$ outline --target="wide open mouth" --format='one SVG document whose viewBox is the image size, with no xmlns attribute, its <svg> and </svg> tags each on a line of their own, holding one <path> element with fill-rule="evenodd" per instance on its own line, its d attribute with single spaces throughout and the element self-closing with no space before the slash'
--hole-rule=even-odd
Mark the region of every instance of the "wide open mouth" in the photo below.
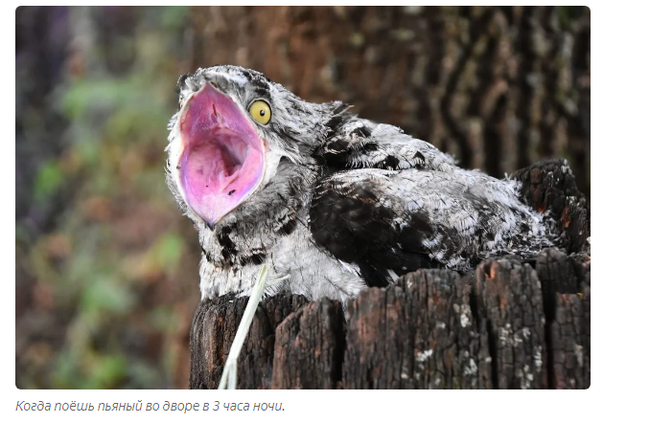
<svg viewBox="0 0 650 423">
<path fill-rule="evenodd" d="M 211 226 L 234 209 L 256 190 L 264 175 L 264 143 L 248 118 L 229 96 L 222 93 L 210 84 L 206 85 L 189 99 L 181 114 L 180 127 L 183 149 L 177 167 L 184 198 L 190 208 Z"/>
</svg>

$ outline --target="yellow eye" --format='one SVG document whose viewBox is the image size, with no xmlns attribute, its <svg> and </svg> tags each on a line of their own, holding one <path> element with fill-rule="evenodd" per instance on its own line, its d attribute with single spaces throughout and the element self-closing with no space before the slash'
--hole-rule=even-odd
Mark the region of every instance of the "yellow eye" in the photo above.
<svg viewBox="0 0 650 423">
<path fill-rule="evenodd" d="M 268 103 L 262 100 L 255 100 L 249 107 L 248 111 L 252 118 L 259 123 L 265 125 L 270 121 L 271 115 L 271 109 Z"/>
</svg>

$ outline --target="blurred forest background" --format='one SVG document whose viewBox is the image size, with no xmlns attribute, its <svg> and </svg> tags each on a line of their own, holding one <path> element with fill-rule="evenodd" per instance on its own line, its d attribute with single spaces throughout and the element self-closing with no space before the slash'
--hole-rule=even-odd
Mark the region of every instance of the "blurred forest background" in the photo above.
<svg viewBox="0 0 650 423">
<path fill-rule="evenodd" d="M 222 7 L 200 8 L 168 7 L 19 7 L 16 12 L 16 380 L 18 388 L 186 388 L 189 376 L 188 331 L 198 300 L 198 245 L 192 223 L 182 216 L 164 182 L 166 123 L 177 108 L 175 82 L 179 75 L 216 64 L 228 63 L 254 68 L 310 101 L 342 100 L 356 106 L 351 110 L 367 118 L 394 124 L 456 156 L 462 166 L 481 169 L 498 177 L 544 158 L 568 158 L 580 189 L 589 197 L 590 9 L 578 7 L 468 7 Z"/>
</svg>

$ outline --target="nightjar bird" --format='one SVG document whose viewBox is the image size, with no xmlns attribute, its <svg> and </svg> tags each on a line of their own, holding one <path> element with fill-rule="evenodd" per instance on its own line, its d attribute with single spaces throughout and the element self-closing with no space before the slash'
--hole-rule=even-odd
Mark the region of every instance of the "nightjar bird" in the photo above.
<svg viewBox="0 0 650 423">
<path fill-rule="evenodd" d="M 196 225 L 201 246 L 200 285 L 202 300 L 230 293 L 249 294 L 262 264 L 268 264 L 270 279 L 286 277 L 280 282 L 266 288 L 266 296 L 286 290 L 315 300 L 324 296 L 344 302 L 369 286 L 382 287 L 394 282 L 401 275 L 420 268 L 446 268 L 467 272 L 487 257 L 514 254 L 527 259 L 552 242 L 556 228 L 518 198 L 518 181 L 496 179 L 478 171 L 459 168 L 451 157 L 426 142 L 407 135 L 397 127 L 360 118 L 348 111 L 349 106 L 337 101 L 318 104 L 305 101 L 257 71 L 227 65 L 201 69 L 178 79 L 180 110 L 170 119 L 166 181 L 183 211 Z"/>
</svg>

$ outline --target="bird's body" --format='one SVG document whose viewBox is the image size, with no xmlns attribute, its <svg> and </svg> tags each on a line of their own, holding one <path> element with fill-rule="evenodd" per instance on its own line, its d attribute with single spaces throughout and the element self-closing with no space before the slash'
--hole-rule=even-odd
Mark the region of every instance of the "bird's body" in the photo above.
<svg viewBox="0 0 650 423">
<path fill-rule="evenodd" d="M 233 66 L 216 66 L 179 79 L 181 110 L 171 119 L 167 181 L 179 204 L 197 226 L 202 252 L 200 267 L 202 299 L 233 292 L 246 295 L 251 289 L 262 264 L 268 264 L 273 276 L 284 280 L 267 288 L 267 295 L 286 290 L 314 299 L 325 297 L 345 301 L 367 286 L 386 286 L 402 274 L 421 268 L 443 267 L 466 272 L 485 258 L 512 253 L 527 258 L 552 243 L 556 228 L 520 200 L 516 181 L 495 179 L 478 171 L 460 169 L 451 158 L 427 142 L 412 138 L 394 126 L 372 122 L 346 112 L 347 106 L 337 102 L 318 104 L 306 102 L 257 72 Z"/>
</svg>

